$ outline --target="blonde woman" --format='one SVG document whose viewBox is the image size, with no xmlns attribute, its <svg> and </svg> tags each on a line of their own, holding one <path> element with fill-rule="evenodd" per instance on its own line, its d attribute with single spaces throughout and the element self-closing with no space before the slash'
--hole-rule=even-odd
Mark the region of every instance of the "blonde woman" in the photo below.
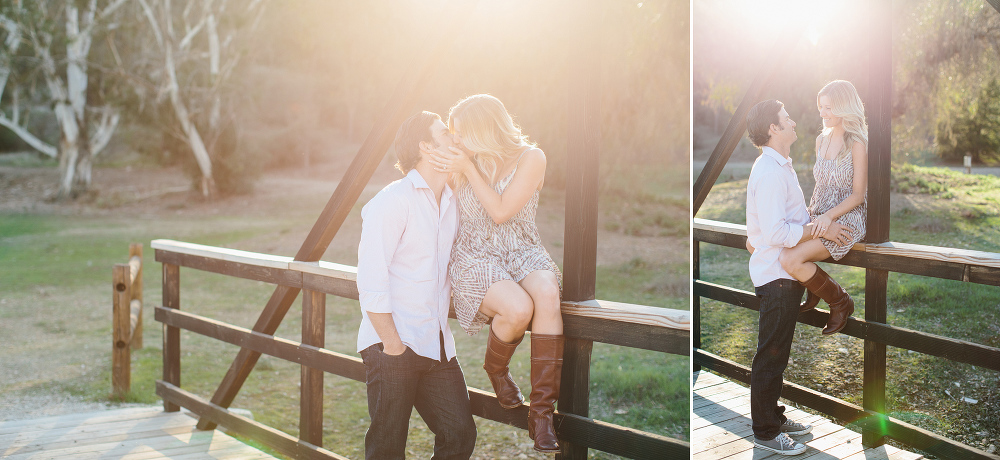
<svg viewBox="0 0 1000 460">
<path fill-rule="evenodd" d="M 529 325 L 531 326 L 531 386 L 528 430 L 536 451 L 551 453 L 560 451 L 553 424 L 554 405 L 559 395 L 563 348 L 563 327 L 560 310 L 560 271 L 541 243 L 535 219 L 546 166 L 546 155 L 524 136 L 501 102 L 493 96 L 482 94 L 464 99 L 451 108 L 448 125 L 461 149 L 451 148 L 452 153 L 438 155 L 431 161 L 439 170 L 451 173 L 457 189 L 460 223 L 449 266 L 455 311 L 461 325 L 469 335 L 475 334 L 492 318 L 484 366 L 501 406 L 509 409 L 523 405 L 524 398 L 509 372 L 509 362 Z"/>
<path fill-rule="evenodd" d="M 823 130 L 816 140 L 816 161 L 813 171 L 816 183 L 810 202 L 809 213 L 814 226 L 812 232 L 813 238 L 781 252 L 779 259 L 783 269 L 804 285 L 808 291 L 806 299 L 801 306 L 801 311 L 812 310 L 821 298 L 829 304 L 831 312 L 829 321 L 821 333 L 828 335 L 838 332 L 846 326 L 847 318 L 854 312 L 854 302 L 842 287 L 814 263 L 829 257 L 839 261 L 865 235 L 868 131 L 863 104 L 854 86 L 849 81 L 837 80 L 829 83 L 821 89 L 817 96 L 818 109 L 823 120 Z M 826 239 L 828 229 L 834 220 L 849 230 L 850 239 Z"/>
</svg>

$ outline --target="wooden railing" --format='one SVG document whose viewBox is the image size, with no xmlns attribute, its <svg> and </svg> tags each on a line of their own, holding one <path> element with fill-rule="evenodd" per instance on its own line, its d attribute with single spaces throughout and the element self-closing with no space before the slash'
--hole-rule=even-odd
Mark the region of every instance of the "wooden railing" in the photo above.
<svg viewBox="0 0 1000 460">
<path fill-rule="evenodd" d="M 112 392 L 117 397 L 122 397 L 131 390 L 131 350 L 142 349 L 142 304 L 143 294 L 142 271 L 142 244 L 134 243 L 129 246 L 129 256 L 128 263 L 114 265 L 112 275 L 113 298 L 112 339 Z"/>
<path fill-rule="evenodd" d="M 877 244 L 857 244 L 849 254 L 839 261 L 828 260 L 824 261 L 869 269 L 1000 286 L 1000 254 L 920 245 L 888 242 Z M 993 370 L 1000 371 L 1000 348 L 993 347 L 893 326 L 885 323 L 851 317 L 841 333 L 864 340 L 866 354 L 863 379 L 866 399 L 871 393 L 884 400 L 886 346 L 897 347 Z M 874 411 L 786 381 L 783 386 L 782 397 L 812 408 L 841 421 L 857 423 L 868 440 L 878 440 L 887 437 L 942 458 L 957 459 L 1000 459 L 1000 457 Z M 702 297 L 753 310 L 759 310 L 758 300 L 754 293 L 707 282 L 701 280 L 700 243 L 709 243 L 745 250 L 746 228 L 742 225 L 699 219 L 695 219 L 693 227 L 693 261 L 694 295 L 692 305 L 694 328 L 693 340 L 695 365 L 713 370 L 736 380 L 749 384 L 750 368 L 701 350 L 700 301 Z M 816 310 L 798 315 L 798 322 L 822 329 L 830 315 L 827 311 Z M 874 302 L 866 305 L 865 317 L 886 317 L 886 302 Z"/>
<path fill-rule="evenodd" d="M 163 305 L 155 308 L 155 320 L 164 324 L 163 379 L 157 382 L 157 394 L 163 398 L 166 411 L 176 411 L 183 407 L 214 423 L 267 445 L 284 454 L 297 458 L 338 459 L 342 457 L 322 447 L 323 419 L 323 377 L 328 373 L 363 382 L 366 374 L 360 358 L 324 349 L 326 294 L 357 300 L 356 268 L 327 262 L 299 262 L 290 258 L 167 240 L 154 240 L 152 245 L 163 268 Z M 233 413 L 210 401 L 181 389 L 180 333 L 182 329 L 301 365 L 300 432 L 299 438 Z M 180 266 L 299 289 L 303 295 L 302 343 L 258 332 L 180 310 Z M 568 339 L 586 340 L 680 355 L 689 355 L 690 312 L 604 301 L 563 302 L 564 332 Z M 585 448 L 592 448 L 629 458 L 644 459 L 689 458 L 690 443 L 557 410 L 555 422 L 560 439 Z M 527 405 L 510 411 L 500 407 L 494 394 L 470 387 L 469 392 L 474 415 L 526 429 Z M 565 392 L 576 386 L 590 387 L 588 366 L 581 369 L 564 367 L 561 390 Z"/>
</svg>

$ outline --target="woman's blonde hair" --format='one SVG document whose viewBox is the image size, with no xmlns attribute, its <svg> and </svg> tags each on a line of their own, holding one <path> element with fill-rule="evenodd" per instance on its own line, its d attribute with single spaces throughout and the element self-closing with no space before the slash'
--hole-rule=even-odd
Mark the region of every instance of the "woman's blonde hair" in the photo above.
<svg viewBox="0 0 1000 460">
<path fill-rule="evenodd" d="M 499 180 L 498 175 L 505 161 L 520 154 L 527 148 L 535 147 L 521 131 L 505 108 L 501 101 L 489 94 L 479 94 L 464 98 L 449 110 L 448 126 L 455 133 L 456 120 L 461 120 L 462 128 L 461 134 L 465 149 L 472 153 L 480 174 L 492 184 Z M 460 186 L 465 184 L 467 180 L 464 176 L 458 176 L 455 183 Z"/>
<path fill-rule="evenodd" d="M 824 95 L 829 97 L 831 101 L 831 109 L 833 116 L 841 118 L 844 129 L 844 144 L 837 156 L 845 155 L 850 152 L 855 142 L 862 142 L 867 148 L 868 142 L 868 126 L 865 119 L 864 106 L 855 88 L 848 80 L 835 80 L 824 86 L 817 95 L 817 105 L 819 105 L 819 98 Z M 826 128 L 823 133 L 827 135 L 832 128 Z"/>
</svg>

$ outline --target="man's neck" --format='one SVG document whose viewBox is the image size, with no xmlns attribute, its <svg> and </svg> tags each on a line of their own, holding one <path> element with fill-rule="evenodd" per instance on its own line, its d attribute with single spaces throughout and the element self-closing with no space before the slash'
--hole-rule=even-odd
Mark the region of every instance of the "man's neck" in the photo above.
<svg viewBox="0 0 1000 460">
<path fill-rule="evenodd" d="M 790 145 L 777 145 L 769 143 L 764 146 L 771 148 L 780 154 L 786 159 L 790 158 Z"/>
<path fill-rule="evenodd" d="M 437 202 L 440 202 L 443 191 L 448 179 L 448 174 L 436 171 L 427 161 L 420 161 L 414 169 L 421 175 L 424 180 L 434 193 Z"/>
</svg>

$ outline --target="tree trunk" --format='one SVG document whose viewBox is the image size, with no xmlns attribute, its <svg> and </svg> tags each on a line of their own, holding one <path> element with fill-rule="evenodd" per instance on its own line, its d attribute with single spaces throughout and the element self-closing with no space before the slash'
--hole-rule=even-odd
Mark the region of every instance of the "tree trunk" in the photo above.
<svg viewBox="0 0 1000 460">
<path fill-rule="evenodd" d="M 211 160 L 201 136 L 191 119 L 187 108 L 180 96 L 171 46 L 165 46 L 165 62 L 169 83 L 168 89 L 170 100 L 176 116 L 179 121 L 202 174 L 201 189 L 202 195 L 207 198 L 211 198 L 215 188 L 212 172 Z"/>
<path fill-rule="evenodd" d="M 77 169 L 80 150 L 80 129 L 71 107 L 63 103 L 58 103 L 55 109 L 56 117 L 59 123 L 61 130 L 59 149 L 60 171 L 60 183 L 57 198 L 61 200 L 72 197 L 73 184 Z"/>
</svg>

